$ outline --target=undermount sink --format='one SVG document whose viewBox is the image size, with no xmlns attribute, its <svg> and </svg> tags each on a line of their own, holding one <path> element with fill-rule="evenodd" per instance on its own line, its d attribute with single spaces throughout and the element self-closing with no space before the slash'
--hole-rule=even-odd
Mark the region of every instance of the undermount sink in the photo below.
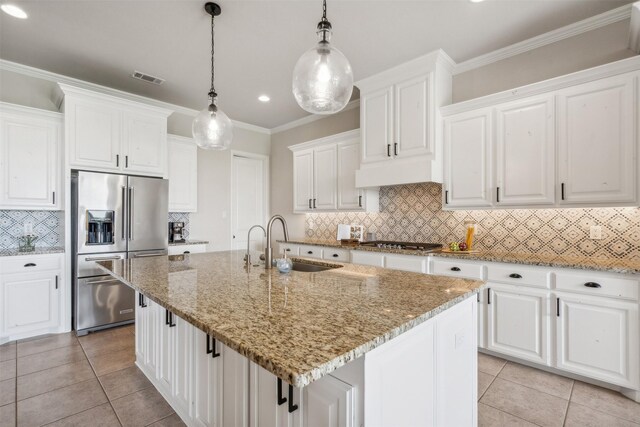
<svg viewBox="0 0 640 427">
<path fill-rule="evenodd" d="M 315 264 L 297 261 L 294 261 L 293 265 L 292 270 L 302 272 L 320 272 L 333 269 L 339 268 L 342 266 L 334 266 Z"/>
</svg>

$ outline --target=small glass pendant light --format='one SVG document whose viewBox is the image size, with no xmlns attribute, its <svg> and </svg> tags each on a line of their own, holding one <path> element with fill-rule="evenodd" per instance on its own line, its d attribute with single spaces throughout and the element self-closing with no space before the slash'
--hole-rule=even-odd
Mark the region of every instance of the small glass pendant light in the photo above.
<svg viewBox="0 0 640 427">
<path fill-rule="evenodd" d="M 349 62 L 342 52 L 330 45 L 330 41 L 332 33 L 332 27 L 326 16 L 326 0 L 323 0 L 323 13 L 322 20 L 317 24 L 318 45 L 304 53 L 297 62 L 294 69 L 292 86 L 294 95 L 301 108 L 311 113 L 318 114 L 333 114 L 343 109 L 350 100 L 353 89 L 353 73 Z"/>
<path fill-rule="evenodd" d="M 221 9 L 219 5 L 215 3 L 209 2 L 205 4 L 205 11 L 211 15 L 211 88 L 209 92 L 209 105 L 198 114 L 193 121 L 192 126 L 192 133 L 196 143 L 200 147 L 204 149 L 215 150 L 225 150 L 230 146 L 233 136 L 233 125 L 231 121 L 223 111 L 217 108 L 217 94 L 214 87 L 215 68 L 214 67 L 214 17 L 220 15 Z"/>
</svg>

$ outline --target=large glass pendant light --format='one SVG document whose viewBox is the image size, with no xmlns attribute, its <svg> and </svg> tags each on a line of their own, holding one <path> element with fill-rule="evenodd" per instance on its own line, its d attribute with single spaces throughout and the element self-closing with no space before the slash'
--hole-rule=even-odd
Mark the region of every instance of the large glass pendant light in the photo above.
<svg viewBox="0 0 640 427">
<path fill-rule="evenodd" d="M 294 69 L 292 86 L 294 95 L 300 107 L 311 113 L 320 114 L 333 114 L 343 109 L 349 101 L 353 90 L 353 73 L 349 62 L 342 52 L 330 45 L 330 41 L 332 33 L 332 27 L 326 16 L 326 0 L 323 0 L 323 16 L 317 27 L 318 45 L 304 53 L 297 62 Z"/>
<path fill-rule="evenodd" d="M 211 87 L 209 93 L 209 105 L 196 116 L 192 124 L 192 133 L 196 143 L 200 147 L 204 149 L 217 150 L 225 150 L 230 146 L 233 136 L 233 126 L 231 121 L 224 112 L 217 107 L 217 94 L 214 87 L 215 68 L 214 57 L 214 17 L 220 15 L 221 9 L 219 5 L 215 3 L 209 2 L 205 4 L 205 11 L 211 15 Z"/>
</svg>

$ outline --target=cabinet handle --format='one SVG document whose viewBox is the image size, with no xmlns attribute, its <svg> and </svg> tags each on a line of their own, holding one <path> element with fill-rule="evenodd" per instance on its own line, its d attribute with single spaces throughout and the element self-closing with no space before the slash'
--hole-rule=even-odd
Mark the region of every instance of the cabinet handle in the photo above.
<svg viewBox="0 0 640 427">
<path fill-rule="evenodd" d="M 23 266 L 25 267 L 34 267 L 37 265 L 34 263 L 28 263 Z"/>
<path fill-rule="evenodd" d="M 210 341 L 211 337 L 208 333 L 206 336 L 206 354 L 212 354 L 212 358 L 216 358 L 220 356 L 221 354 L 216 352 L 216 342 L 215 338 L 213 338 L 212 343 L 212 347 Z"/>
<path fill-rule="evenodd" d="M 313 251 L 308 251 L 307 254 L 313 254 Z"/>
<path fill-rule="evenodd" d="M 359 201 L 358 200 L 359 207 L 362 207 L 362 195 L 360 195 L 358 199 Z"/>
<path fill-rule="evenodd" d="M 563 183 L 561 183 L 561 200 L 565 200 L 565 184 Z"/>
<path fill-rule="evenodd" d="M 172 314 L 169 310 L 165 309 L 165 324 L 169 326 L 169 327 L 173 327 L 177 325 L 173 322 L 173 312 Z"/>
<path fill-rule="evenodd" d="M 313 207 L 315 210 L 316 206 L 316 200 L 314 197 L 313 202 Z"/>
<path fill-rule="evenodd" d="M 479 304 L 480 300 L 480 293 L 477 293 L 477 301 Z"/>
<path fill-rule="evenodd" d="M 453 267 L 449 270 L 456 272 L 458 272 L 462 270 L 458 267 Z"/>
<path fill-rule="evenodd" d="M 170 312 L 169 313 L 169 326 L 171 327 L 175 327 L 176 325 L 176 323 L 174 323 L 174 314 Z"/>
<path fill-rule="evenodd" d="M 557 312 L 557 317 L 560 317 L 560 300 L 561 299 L 557 298 L 557 302 L 556 306 Z"/>
<path fill-rule="evenodd" d="M 128 168 L 128 155 L 126 155 L 125 158 L 125 168 Z"/>
<path fill-rule="evenodd" d="M 309 202 L 309 209 L 312 209 L 312 199 L 309 199 L 308 204 Z"/>
<path fill-rule="evenodd" d="M 54 204 L 55 206 L 56 200 L 56 194 L 54 190 L 52 193 L 52 204 Z"/>
<path fill-rule="evenodd" d="M 55 277 L 55 289 L 58 289 L 59 285 L 59 277 L 57 274 Z"/>
<path fill-rule="evenodd" d="M 398 143 L 396 143 L 398 142 L 394 143 L 394 156 L 397 156 L 398 154 Z"/>
<path fill-rule="evenodd" d="M 288 403 L 288 412 L 291 413 L 298 409 L 298 405 L 297 404 L 293 404 L 293 386 L 291 385 L 289 385 L 288 394 L 289 394 Z"/>
<path fill-rule="evenodd" d="M 590 288 L 601 288 L 601 285 L 599 283 L 593 282 L 588 282 L 583 285 Z"/>
<path fill-rule="evenodd" d="M 496 190 L 496 202 L 499 203 L 500 201 L 500 187 L 497 187 Z"/>
<path fill-rule="evenodd" d="M 144 295 L 140 293 L 139 294 L 139 299 L 138 303 L 140 307 L 145 308 L 147 307 L 147 305 L 144 301 Z"/>
<path fill-rule="evenodd" d="M 287 402 L 287 398 L 282 396 L 282 381 L 279 377 L 277 380 L 277 403 L 279 406 Z"/>
<path fill-rule="evenodd" d="M 183 254 L 190 254 L 190 251 L 184 251 Z"/>
<path fill-rule="evenodd" d="M 116 167 L 119 167 L 119 154 L 116 154 Z"/>
<path fill-rule="evenodd" d="M 390 150 L 391 145 L 389 144 L 387 144 L 387 156 L 390 157 L 391 157 Z"/>
<path fill-rule="evenodd" d="M 487 291 L 487 304 L 491 304 L 491 288 L 488 288 Z"/>
<path fill-rule="evenodd" d="M 286 248 L 285 251 L 289 252 L 292 250 L 290 248 Z"/>
<path fill-rule="evenodd" d="M 446 190 L 445 193 L 445 204 L 448 204 L 448 190 Z"/>
<path fill-rule="evenodd" d="M 523 278 L 522 277 L 520 274 L 516 273 L 513 273 L 509 275 L 510 278 L 519 279 Z"/>
<path fill-rule="evenodd" d="M 337 258 L 338 257 L 340 256 L 337 254 L 333 254 L 332 256 Z"/>
</svg>

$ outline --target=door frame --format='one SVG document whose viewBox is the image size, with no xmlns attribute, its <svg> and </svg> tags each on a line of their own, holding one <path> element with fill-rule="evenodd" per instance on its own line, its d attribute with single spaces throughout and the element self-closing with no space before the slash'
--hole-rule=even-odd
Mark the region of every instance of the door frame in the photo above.
<svg viewBox="0 0 640 427">
<path fill-rule="evenodd" d="M 234 230 L 233 220 L 235 211 L 232 201 L 234 184 L 234 157 L 242 157 L 262 161 L 263 171 L 263 214 L 264 226 L 266 229 L 266 224 L 270 210 L 270 171 L 269 167 L 270 163 L 270 156 L 238 150 L 230 150 L 231 160 L 230 194 L 230 202 L 231 206 L 230 213 L 230 247 L 233 251 L 234 244 L 233 240 Z"/>
</svg>

